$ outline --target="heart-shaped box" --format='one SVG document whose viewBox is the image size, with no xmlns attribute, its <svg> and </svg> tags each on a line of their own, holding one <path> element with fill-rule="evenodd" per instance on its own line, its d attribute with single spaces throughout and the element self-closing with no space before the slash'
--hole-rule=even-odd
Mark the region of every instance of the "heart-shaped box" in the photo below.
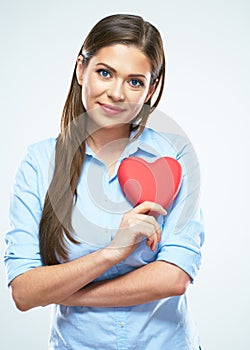
<svg viewBox="0 0 250 350">
<path fill-rule="evenodd" d="M 130 157 L 123 160 L 120 165 L 118 171 L 118 179 L 122 190 L 125 196 L 130 202 L 134 206 L 138 205 L 145 201 L 152 201 L 161 204 L 166 209 L 172 204 L 178 193 L 181 185 L 182 177 L 182 168 L 180 164 L 176 159 L 169 157 L 162 157 L 153 162 L 148 162 L 141 158 L 137 157 Z"/>
</svg>

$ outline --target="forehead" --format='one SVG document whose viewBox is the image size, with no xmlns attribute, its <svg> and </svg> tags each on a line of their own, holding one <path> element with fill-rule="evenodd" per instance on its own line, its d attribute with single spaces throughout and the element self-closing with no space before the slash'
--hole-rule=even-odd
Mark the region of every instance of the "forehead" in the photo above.
<svg viewBox="0 0 250 350">
<path fill-rule="evenodd" d="M 146 55 L 142 51 L 137 48 L 133 46 L 129 46 L 120 44 L 114 44 L 116 45 L 108 46 L 104 47 L 97 52 L 95 56 L 91 60 L 93 65 L 103 63 L 108 65 L 118 71 L 121 70 L 126 71 L 130 74 L 146 74 L 151 73 L 151 65 L 150 61 Z"/>
</svg>

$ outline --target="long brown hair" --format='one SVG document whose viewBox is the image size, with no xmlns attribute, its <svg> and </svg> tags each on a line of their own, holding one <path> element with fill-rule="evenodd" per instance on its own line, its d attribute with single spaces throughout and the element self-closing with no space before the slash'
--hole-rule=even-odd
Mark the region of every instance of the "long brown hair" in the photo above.
<svg viewBox="0 0 250 350">
<path fill-rule="evenodd" d="M 81 118 L 86 111 L 83 105 L 81 95 L 81 87 L 77 80 L 76 72 L 77 64 L 76 64 L 67 98 L 64 107 L 61 120 L 61 130 L 56 143 L 55 164 L 53 177 L 46 195 L 39 229 L 40 251 L 42 262 L 46 265 L 52 265 L 57 264 L 61 261 L 66 261 L 68 256 L 66 238 L 75 244 L 79 243 L 73 234 L 73 230 L 71 222 L 71 217 L 73 206 L 77 198 L 77 185 L 84 164 L 86 132 L 85 117 Z M 151 107 L 151 99 L 145 104 L 140 112 L 131 125 L 131 130 L 136 129 L 137 131 L 134 137 L 138 137 L 144 129 L 147 120 L 150 113 L 155 109 L 159 102 L 164 88 L 165 72 L 165 59 L 162 40 L 159 31 L 151 24 L 145 21 L 139 16 L 121 14 L 109 16 L 98 22 L 93 28 L 85 40 L 79 54 L 84 56 L 84 64 L 87 65 L 90 59 L 102 48 L 110 45 L 119 44 L 134 46 L 141 50 L 149 59 L 151 63 L 151 85 L 155 85 L 157 92 L 157 96 Z"/>
</svg>

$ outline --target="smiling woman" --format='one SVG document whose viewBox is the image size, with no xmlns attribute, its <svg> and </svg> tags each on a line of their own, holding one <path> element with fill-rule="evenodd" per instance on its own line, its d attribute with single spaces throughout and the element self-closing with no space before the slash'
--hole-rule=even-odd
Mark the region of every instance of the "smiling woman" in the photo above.
<svg viewBox="0 0 250 350">
<path fill-rule="evenodd" d="M 61 121 L 61 130 L 57 138 L 48 139 L 30 146 L 17 172 L 10 212 L 13 229 L 6 234 L 7 247 L 5 257 L 9 283 L 17 308 L 23 311 L 39 306 L 53 304 L 50 349 L 90 349 L 199 350 L 199 340 L 195 325 L 189 315 L 185 292 L 199 270 L 203 240 L 203 229 L 199 209 L 193 211 L 182 230 L 175 233 L 177 222 L 182 215 L 183 203 L 188 206 L 191 196 L 189 183 L 198 165 L 193 166 L 191 173 L 186 172 L 184 159 L 189 149 L 188 143 L 180 151 L 174 146 L 180 141 L 171 139 L 161 133 L 145 127 L 150 113 L 156 108 L 163 92 L 165 72 L 165 60 L 161 36 L 155 27 L 138 16 L 128 15 L 114 15 L 105 18 L 96 24 L 87 37 L 76 58 L 76 64 Z M 183 165 L 183 176 L 180 190 L 168 212 L 158 203 L 146 201 L 134 207 L 127 201 L 120 187 L 117 174 L 119 166 L 124 159 L 134 156 L 153 162 L 160 157 L 176 158 Z"/>
</svg>

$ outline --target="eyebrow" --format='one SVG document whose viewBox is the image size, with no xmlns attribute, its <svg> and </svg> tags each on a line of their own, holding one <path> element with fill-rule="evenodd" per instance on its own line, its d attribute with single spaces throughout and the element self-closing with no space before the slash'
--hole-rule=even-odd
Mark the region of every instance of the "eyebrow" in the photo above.
<svg viewBox="0 0 250 350">
<path fill-rule="evenodd" d="M 97 63 L 96 66 L 102 65 L 103 66 L 104 66 L 114 73 L 117 73 L 117 71 L 112 67 L 105 63 L 99 62 L 101 63 Z M 137 74 L 130 74 L 127 76 L 132 77 L 141 77 L 147 80 L 147 77 L 144 75 L 139 73 Z"/>
</svg>

